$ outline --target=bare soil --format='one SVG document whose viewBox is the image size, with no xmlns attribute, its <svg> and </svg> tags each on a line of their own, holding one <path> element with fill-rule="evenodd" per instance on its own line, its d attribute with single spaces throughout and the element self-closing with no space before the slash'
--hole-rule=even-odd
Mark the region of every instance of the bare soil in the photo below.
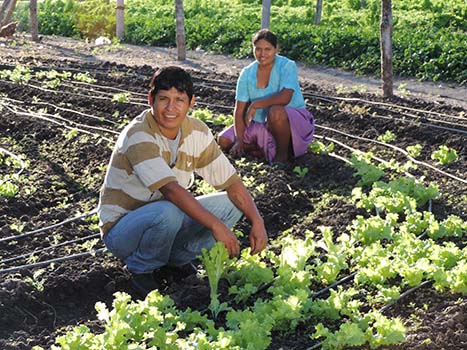
<svg viewBox="0 0 467 350">
<path fill-rule="evenodd" d="M 136 297 L 121 262 L 108 255 L 87 256 L 34 268 L 18 266 L 72 255 L 87 250 L 83 242 L 42 250 L 60 242 L 89 237 L 96 233 L 94 225 L 84 220 L 77 220 L 42 233 L 7 241 L 1 239 L 52 225 L 92 210 L 97 204 L 99 189 L 117 132 L 132 118 L 145 108 L 145 97 L 149 80 L 154 68 L 169 64 L 180 64 L 190 69 L 195 81 L 198 108 L 208 107 L 216 113 L 232 113 L 236 80 L 239 70 L 248 62 L 191 51 L 186 62 L 176 62 L 174 50 L 123 45 L 115 47 L 105 47 L 66 38 L 44 37 L 39 44 L 17 36 L 13 41 L 0 41 L 0 70 L 12 69 L 19 64 L 29 66 L 32 71 L 52 69 L 89 73 L 98 80 L 94 85 L 62 85 L 56 90 L 42 88 L 40 81 L 20 84 L 0 79 L 0 97 L 10 108 L 0 105 L 0 147 L 27 157 L 28 164 L 23 174 L 25 179 L 19 194 L 14 197 L 0 197 L 0 349 L 30 349 L 36 344 L 48 349 L 66 326 L 85 324 L 97 333 L 102 327 L 93 308 L 98 300 L 110 305 L 114 291 L 125 291 Z M 402 154 L 369 142 L 389 130 L 397 136 L 394 145 L 401 148 L 418 143 L 424 147 L 419 159 L 453 176 L 449 176 L 421 165 L 412 173 L 439 184 L 442 197 L 433 201 L 431 209 L 437 217 L 444 218 L 451 214 L 467 219 L 467 111 L 458 95 L 464 88 L 443 86 L 443 91 L 454 91 L 444 98 L 430 88 L 419 95 L 413 91 L 402 93 L 390 100 L 383 100 L 370 84 L 361 87 L 359 79 L 301 67 L 302 87 L 317 122 L 316 136 L 336 139 L 348 146 L 365 151 L 372 150 L 380 156 L 405 161 Z M 256 185 L 251 188 L 272 239 L 287 229 L 299 237 L 306 230 L 317 232 L 320 225 L 330 226 L 339 233 L 357 216 L 366 214 L 346 200 L 357 181 L 351 168 L 339 159 L 329 156 L 317 156 L 310 153 L 296 160 L 291 168 L 279 169 L 262 163 L 259 173 L 255 159 L 248 159 L 238 168 L 242 176 L 253 177 Z M 409 295 L 389 309 L 388 315 L 401 317 L 409 328 L 408 339 L 403 349 L 467 349 L 467 298 L 461 295 L 441 294 L 427 286 Z M 201 310 L 209 304 L 209 287 L 206 280 L 190 279 L 167 286 L 162 292 L 173 297 L 178 306 Z M 305 349 L 317 343 L 308 337 L 315 329 L 312 321 L 300 325 L 295 335 L 274 334 L 271 349 Z M 443 167 L 435 164 L 429 157 L 442 144 L 456 149 L 460 158 L 457 162 Z M 132 92 L 129 103 L 112 101 L 113 89 Z M 75 135 L 63 126 L 77 127 L 68 122 L 80 123 L 80 128 L 93 133 Z M 310 170 L 303 179 L 291 170 L 296 165 Z M 335 146 L 340 156 L 349 157 L 349 150 Z M 249 223 L 242 220 L 237 228 L 247 232 Z M 2 175 L 11 173 L 11 168 L 1 165 Z M 20 256 L 41 249 L 33 258 Z M 264 192 L 255 189 L 258 184 L 265 184 Z M 212 125 L 215 134 L 221 130 L 220 126 Z M 95 247 L 103 247 L 101 240 L 96 240 Z M 455 241 L 462 248 L 465 241 Z M 64 120 L 55 119 L 58 113 Z M 27 111 L 36 111 L 32 117 Z"/>
</svg>

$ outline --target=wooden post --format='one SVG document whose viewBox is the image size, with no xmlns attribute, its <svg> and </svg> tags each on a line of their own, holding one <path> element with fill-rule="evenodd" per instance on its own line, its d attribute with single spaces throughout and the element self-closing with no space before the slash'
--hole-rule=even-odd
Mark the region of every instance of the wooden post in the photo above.
<svg viewBox="0 0 467 350">
<path fill-rule="evenodd" d="M 37 6 L 37 0 L 30 0 L 29 9 L 30 7 L 30 27 L 31 37 L 33 41 L 37 42 L 39 41 L 38 28 Z"/>
<path fill-rule="evenodd" d="M 116 13 L 116 36 L 121 40 L 125 39 L 124 38 L 124 0 L 117 0 Z"/>
<path fill-rule="evenodd" d="M 392 0 L 382 0 L 380 31 L 381 33 L 380 38 L 381 60 L 381 73 L 383 94 L 385 98 L 393 96 L 393 75 L 392 52 L 392 34 L 393 30 L 392 13 Z"/>
<path fill-rule="evenodd" d="M 270 25 L 270 16 L 271 0 L 262 0 L 262 16 L 261 29 L 268 29 Z"/>
<path fill-rule="evenodd" d="M 184 61 L 186 58 L 186 45 L 185 38 L 184 17 L 184 13 L 183 0 L 175 0 L 176 25 L 176 33 L 177 55 L 177 59 L 180 61 Z"/>
<path fill-rule="evenodd" d="M 317 0 L 316 3 L 316 8 L 314 20 L 314 25 L 320 25 L 321 21 L 322 11 L 322 7 L 323 1 L 321 0 Z"/>
<path fill-rule="evenodd" d="M 12 16 L 14 10 L 16 6 L 17 0 L 4 0 L 0 11 L 0 27 L 9 23 L 10 23 Z"/>
</svg>

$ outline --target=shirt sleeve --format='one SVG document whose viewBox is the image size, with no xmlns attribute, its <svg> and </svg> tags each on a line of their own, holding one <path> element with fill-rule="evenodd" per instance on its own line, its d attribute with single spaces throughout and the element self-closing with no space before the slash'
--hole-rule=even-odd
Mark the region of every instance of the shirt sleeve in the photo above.
<svg viewBox="0 0 467 350">
<path fill-rule="evenodd" d="M 159 189 L 166 184 L 172 181 L 176 181 L 176 177 L 171 169 L 162 157 L 159 147 L 152 136 L 140 131 L 129 137 L 127 146 L 126 155 L 135 173 L 142 183 L 146 187 L 152 192 Z"/>
<path fill-rule="evenodd" d="M 224 154 L 219 148 L 210 130 L 208 130 L 205 140 L 206 146 L 199 158 L 196 165 L 196 171 L 205 181 L 218 190 L 224 189 L 230 185 L 237 177 L 235 169 L 233 166 Z"/>
<path fill-rule="evenodd" d="M 285 88 L 286 89 L 291 89 L 295 91 L 300 90 L 300 88 L 298 78 L 298 72 L 297 67 L 294 61 L 290 60 L 288 60 L 285 64 L 281 70 L 280 75 L 280 87 L 279 91 L 280 91 Z"/>
<path fill-rule="evenodd" d="M 241 72 L 237 82 L 235 99 L 242 102 L 250 102 L 250 98 L 248 90 L 248 70 L 244 69 Z"/>
</svg>

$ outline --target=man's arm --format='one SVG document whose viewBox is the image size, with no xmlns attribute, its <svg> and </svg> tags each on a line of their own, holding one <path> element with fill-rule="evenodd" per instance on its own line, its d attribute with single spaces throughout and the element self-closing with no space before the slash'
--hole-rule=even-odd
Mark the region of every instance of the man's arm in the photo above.
<svg viewBox="0 0 467 350">
<path fill-rule="evenodd" d="M 249 236 L 251 248 L 251 253 L 253 254 L 257 253 L 266 248 L 268 236 L 264 225 L 264 221 L 259 212 L 251 196 L 240 179 L 230 185 L 226 190 L 227 193 L 230 199 L 237 207 L 241 211 L 242 211 L 250 222 L 252 226 Z"/>
<path fill-rule="evenodd" d="M 165 199 L 170 201 L 178 207 L 185 213 L 199 223 L 210 230 L 216 240 L 224 243 L 228 251 L 230 256 L 238 256 L 240 251 L 239 243 L 236 237 L 228 227 L 218 218 L 206 209 L 195 199 L 193 195 L 176 182 L 171 182 L 160 188 L 160 192 L 164 195 Z"/>
</svg>

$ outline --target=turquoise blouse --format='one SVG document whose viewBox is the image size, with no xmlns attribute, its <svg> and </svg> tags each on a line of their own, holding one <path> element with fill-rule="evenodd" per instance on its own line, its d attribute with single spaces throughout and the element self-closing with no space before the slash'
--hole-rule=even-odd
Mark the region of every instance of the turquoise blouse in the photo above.
<svg viewBox="0 0 467 350">
<path fill-rule="evenodd" d="M 297 108 L 306 108 L 305 102 L 299 85 L 297 68 L 295 62 L 283 56 L 276 55 L 267 88 L 257 88 L 257 78 L 258 62 L 256 61 L 244 68 L 241 72 L 237 82 L 236 93 L 236 100 L 244 102 L 250 102 L 276 94 L 285 88 L 294 90 L 291 100 L 287 106 Z M 264 123 L 266 120 L 268 109 L 257 109 L 253 120 Z"/>
</svg>

